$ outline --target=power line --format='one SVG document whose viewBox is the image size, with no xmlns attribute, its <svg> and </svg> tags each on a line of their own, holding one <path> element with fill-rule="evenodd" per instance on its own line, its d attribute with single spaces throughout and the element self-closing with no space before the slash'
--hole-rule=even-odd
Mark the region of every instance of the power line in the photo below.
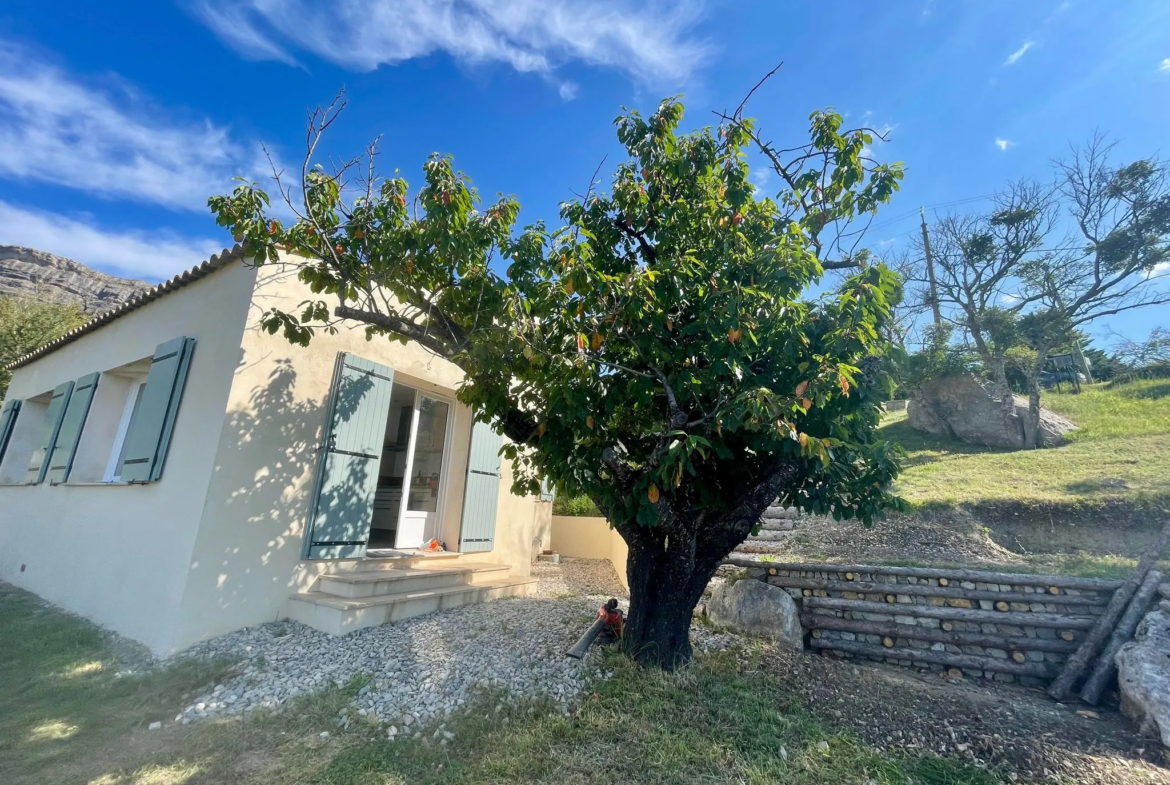
<svg viewBox="0 0 1170 785">
<path fill-rule="evenodd" d="M 983 195 L 964 198 L 950 201 L 926 205 L 922 209 L 935 209 L 969 203 L 988 199 L 993 197 L 993 195 Z M 917 213 L 919 210 L 911 210 L 904 213 L 889 218 L 868 228 L 873 230 L 896 223 L 904 219 Z"/>
</svg>

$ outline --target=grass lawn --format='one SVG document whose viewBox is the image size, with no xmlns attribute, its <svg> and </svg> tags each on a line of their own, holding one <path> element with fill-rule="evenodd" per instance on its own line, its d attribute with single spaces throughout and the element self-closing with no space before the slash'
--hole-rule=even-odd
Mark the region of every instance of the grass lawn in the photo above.
<svg viewBox="0 0 1170 785">
<path fill-rule="evenodd" d="M 1139 380 L 1110 390 L 1103 384 L 1084 386 L 1081 394 L 1045 392 L 1041 404 L 1073 420 L 1079 427 L 1067 445 L 1057 448 L 1014 452 L 987 449 L 921 433 L 909 427 L 904 413 L 891 413 L 881 427 L 883 437 L 900 443 L 907 451 L 907 461 L 895 489 L 913 504 L 958 504 L 1007 502 L 1029 504 L 1097 504 L 1121 501 L 1136 506 L 1170 507 L 1170 379 Z"/>
<path fill-rule="evenodd" d="M 788 684 L 726 655 L 704 657 L 681 674 L 643 672 L 616 655 L 607 662 L 615 677 L 601 683 L 570 718 L 539 702 L 519 702 L 495 711 L 496 701 L 486 694 L 473 712 L 452 719 L 446 727 L 456 735 L 448 746 L 425 739 L 388 741 L 382 728 L 360 720 L 343 731 L 333 721 L 361 684 L 326 690 L 287 707 L 281 714 L 257 713 L 245 719 L 214 721 L 185 726 L 169 722 L 183 705 L 184 697 L 221 676 L 226 665 L 187 664 L 118 678 L 113 647 L 92 625 L 45 606 L 29 594 L 0 583 L 0 780 L 6 785 L 200 785 L 206 783 L 244 783 L 390 785 L 454 783 L 813 783 L 985 785 L 998 781 L 988 773 L 937 757 L 887 758 L 852 737 L 818 723 L 795 700 Z M 151 720 L 165 721 L 162 730 L 146 730 Z"/>
</svg>

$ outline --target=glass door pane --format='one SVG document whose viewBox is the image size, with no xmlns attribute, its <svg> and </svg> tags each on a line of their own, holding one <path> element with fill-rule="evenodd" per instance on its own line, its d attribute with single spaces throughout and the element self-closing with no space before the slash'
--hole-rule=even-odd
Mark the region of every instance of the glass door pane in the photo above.
<svg viewBox="0 0 1170 785">
<path fill-rule="evenodd" d="M 451 409 L 448 403 L 419 394 L 416 399 L 415 414 L 408 453 L 408 478 L 396 545 L 400 548 L 418 547 L 437 536 L 442 495 L 445 485 L 443 474 L 447 428 Z"/>
</svg>

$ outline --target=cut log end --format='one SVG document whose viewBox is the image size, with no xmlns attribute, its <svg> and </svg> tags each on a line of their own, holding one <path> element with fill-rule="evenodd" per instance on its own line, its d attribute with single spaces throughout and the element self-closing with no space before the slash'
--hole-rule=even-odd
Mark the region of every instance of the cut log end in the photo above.
<svg viewBox="0 0 1170 785">
<path fill-rule="evenodd" d="M 1059 632 L 1059 637 L 1066 641 L 1072 641 L 1075 639 L 1075 635 L 1072 631 L 1064 630 Z"/>
<path fill-rule="evenodd" d="M 1003 612 L 1008 612 L 1010 609 L 1010 605 L 1006 602 L 1000 601 L 995 603 L 996 610 Z"/>
</svg>

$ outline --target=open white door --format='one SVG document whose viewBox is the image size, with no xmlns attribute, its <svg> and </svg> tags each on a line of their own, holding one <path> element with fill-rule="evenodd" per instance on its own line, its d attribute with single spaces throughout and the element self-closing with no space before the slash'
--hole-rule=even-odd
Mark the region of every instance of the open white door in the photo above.
<svg viewBox="0 0 1170 785">
<path fill-rule="evenodd" d="M 449 435 L 453 412 L 452 403 L 420 393 L 416 394 L 408 448 L 406 470 L 403 486 L 403 495 L 395 546 L 401 549 L 420 547 L 439 534 L 442 517 L 443 499 L 446 486 Z"/>
</svg>

